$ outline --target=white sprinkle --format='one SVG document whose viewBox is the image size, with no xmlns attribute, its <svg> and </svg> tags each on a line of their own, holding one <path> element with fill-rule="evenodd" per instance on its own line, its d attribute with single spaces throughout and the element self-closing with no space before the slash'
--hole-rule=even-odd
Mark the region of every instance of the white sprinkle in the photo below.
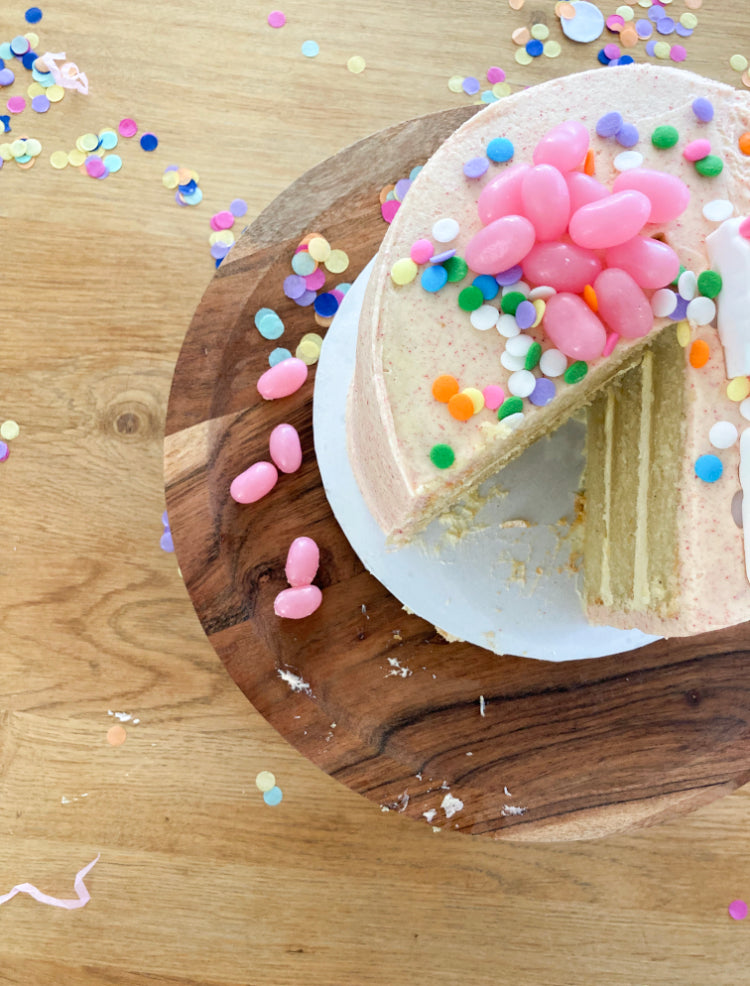
<svg viewBox="0 0 750 986">
<path fill-rule="evenodd" d="M 499 333 L 506 338 L 512 338 L 519 335 L 521 331 L 517 323 L 514 316 L 508 313 L 504 313 L 500 315 L 496 326 Z"/>
<path fill-rule="evenodd" d="M 716 315 L 716 306 L 714 301 L 710 298 L 703 296 L 699 296 L 692 299 L 687 306 L 686 316 L 689 321 L 699 326 L 711 324 Z"/>
<path fill-rule="evenodd" d="M 440 807 L 444 810 L 447 819 L 451 818 L 456 813 L 463 809 L 464 805 L 462 801 L 448 793 L 444 797 Z"/>
<path fill-rule="evenodd" d="M 736 443 L 738 436 L 738 430 L 735 425 L 726 420 L 722 420 L 715 423 L 711 428 L 709 432 L 709 440 L 712 446 L 718 449 L 728 449 Z"/>
<path fill-rule="evenodd" d="M 562 352 L 555 348 L 551 348 L 542 352 L 539 365 L 541 372 L 546 376 L 550 378 L 555 378 L 562 375 L 567 367 L 567 358 Z"/>
<path fill-rule="evenodd" d="M 511 374 L 507 384 L 509 392 L 514 396 L 526 398 L 533 392 L 536 385 L 536 378 L 532 372 L 526 369 L 522 369 Z"/>
<path fill-rule="evenodd" d="M 702 211 L 705 218 L 712 222 L 720 223 L 730 218 L 734 213 L 734 207 L 733 203 L 725 199 L 716 199 L 709 202 L 704 205 Z"/>
<path fill-rule="evenodd" d="M 515 356 L 506 350 L 501 355 L 500 360 L 503 367 L 512 373 L 524 369 L 525 365 L 525 356 Z"/>
<path fill-rule="evenodd" d="M 442 218 L 434 223 L 432 230 L 432 235 L 435 240 L 440 243 L 447 243 L 453 241 L 458 235 L 460 229 L 459 224 L 454 218 Z"/>
<path fill-rule="evenodd" d="M 642 154 L 636 151 L 628 150 L 619 154 L 614 158 L 613 165 L 616 170 L 622 172 L 641 166 L 644 159 Z"/>
<path fill-rule="evenodd" d="M 686 269 L 680 276 L 678 282 L 678 290 L 680 295 L 686 300 L 690 301 L 695 297 L 697 290 L 697 278 L 695 272 Z"/>
<path fill-rule="evenodd" d="M 484 304 L 470 313 L 470 321 L 473 327 L 480 331 L 485 331 L 497 326 L 499 315 L 498 309 L 488 304 Z"/>
<path fill-rule="evenodd" d="M 532 289 L 529 293 L 528 299 L 532 301 L 539 299 L 546 300 L 556 294 L 556 289 L 550 286 L 542 285 Z"/>
<path fill-rule="evenodd" d="M 512 797 L 512 795 L 510 791 L 508 790 L 507 786 L 504 786 L 504 794 L 508 797 Z"/>
<path fill-rule="evenodd" d="M 300 677 L 287 670 L 281 669 L 277 669 L 278 676 L 295 692 L 303 692 L 311 696 L 311 686 Z"/>
<path fill-rule="evenodd" d="M 529 335 L 520 335 L 510 339 L 506 344 L 505 351 L 515 357 L 525 358 L 534 341 Z"/>
<path fill-rule="evenodd" d="M 386 677 L 391 676 L 397 676 L 403 678 L 409 677 L 413 674 L 412 670 L 405 666 L 402 666 L 397 658 L 389 657 L 388 660 L 392 670 L 387 673 Z"/>
<path fill-rule="evenodd" d="M 656 317 L 667 317 L 673 313 L 677 305 L 678 300 L 676 293 L 668 288 L 662 288 L 655 291 L 651 298 L 652 311 Z"/>
</svg>

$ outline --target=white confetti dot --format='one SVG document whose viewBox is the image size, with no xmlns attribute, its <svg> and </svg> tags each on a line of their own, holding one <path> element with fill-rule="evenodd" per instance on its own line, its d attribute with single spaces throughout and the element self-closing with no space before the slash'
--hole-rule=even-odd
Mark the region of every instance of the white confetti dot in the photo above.
<svg viewBox="0 0 750 986">
<path fill-rule="evenodd" d="M 730 218 L 734 213 L 734 204 L 728 200 L 722 199 L 716 199 L 709 202 L 704 205 L 702 211 L 705 218 L 710 221 L 720 223 Z"/>
<path fill-rule="evenodd" d="M 539 299 L 544 300 L 548 299 L 558 292 L 553 287 L 546 285 L 542 285 L 532 289 L 529 293 L 528 298 L 529 300 L 534 301 Z"/>
<path fill-rule="evenodd" d="M 507 313 L 502 313 L 499 318 L 496 326 L 499 333 L 503 336 L 509 339 L 519 335 L 521 331 L 515 320 L 514 316 Z"/>
<path fill-rule="evenodd" d="M 738 437 L 738 429 L 730 421 L 722 420 L 714 424 L 711 428 L 709 434 L 709 440 L 712 446 L 718 449 L 727 449 L 734 445 Z"/>
<path fill-rule="evenodd" d="M 702 296 L 694 297 L 689 303 L 687 307 L 686 316 L 688 320 L 696 325 L 707 325 L 711 323 L 715 317 L 716 313 L 716 305 L 712 299 Z"/>
<path fill-rule="evenodd" d="M 503 367 L 512 373 L 524 369 L 525 365 L 525 358 L 521 356 L 515 356 L 505 350 L 501 355 L 500 360 Z"/>
<path fill-rule="evenodd" d="M 502 296 L 511 293 L 521 293 L 527 298 L 530 292 L 530 286 L 525 282 L 520 280 L 511 285 L 502 286 Z"/>
<path fill-rule="evenodd" d="M 536 378 L 532 372 L 524 368 L 519 371 L 512 373 L 508 380 L 508 390 L 514 396 L 524 398 L 529 396 L 534 390 L 536 383 Z"/>
<path fill-rule="evenodd" d="M 473 327 L 481 331 L 485 331 L 497 326 L 499 315 L 498 309 L 491 305 L 484 304 L 470 313 L 470 321 Z"/>
<path fill-rule="evenodd" d="M 662 288 L 655 291 L 651 300 L 652 311 L 656 317 L 668 317 L 675 309 L 677 305 L 677 297 L 676 293 L 668 288 Z"/>
<path fill-rule="evenodd" d="M 740 413 L 745 420 L 750 420 L 750 397 L 744 399 L 739 405 L 739 409 Z"/>
<path fill-rule="evenodd" d="M 689 301 L 694 298 L 697 290 L 697 278 L 694 272 L 686 269 L 680 276 L 678 282 L 678 289 L 679 293 L 684 299 Z"/>
<path fill-rule="evenodd" d="M 644 160 L 643 156 L 640 152 L 628 150 L 619 154 L 614 158 L 613 165 L 616 170 L 621 172 L 640 167 Z"/>
<path fill-rule="evenodd" d="M 506 425 L 513 430 L 519 427 L 523 423 L 524 417 L 524 412 L 519 412 L 509 415 L 502 420 L 500 424 Z"/>
<path fill-rule="evenodd" d="M 450 218 L 444 218 L 435 222 L 432 228 L 432 236 L 437 242 L 444 243 L 450 242 L 457 237 L 460 229 L 458 222 L 454 219 Z"/>
<path fill-rule="evenodd" d="M 519 335 L 508 340 L 506 344 L 506 351 L 515 357 L 525 357 L 533 343 L 533 339 L 527 335 Z"/>
<path fill-rule="evenodd" d="M 555 378 L 561 376 L 567 367 L 567 357 L 560 351 L 554 348 L 550 348 L 542 353 L 539 365 L 541 372 L 546 376 L 550 378 Z"/>
</svg>

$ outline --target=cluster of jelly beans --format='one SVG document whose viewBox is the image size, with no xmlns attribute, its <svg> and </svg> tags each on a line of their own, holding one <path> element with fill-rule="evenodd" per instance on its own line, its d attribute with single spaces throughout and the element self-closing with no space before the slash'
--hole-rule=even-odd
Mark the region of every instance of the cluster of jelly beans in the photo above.
<svg viewBox="0 0 750 986">
<path fill-rule="evenodd" d="M 314 540 L 303 536 L 295 539 L 289 548 L 285 566 L 285 572 L 290 588 L 283 590 L 274 598 L 274 613 L 281 618 L 298 619 L 307 617 L 318 609 L 322 601 L 322 592 L 317 586 L 310 584 L 317 573 L 319 562 L 319 550 Z"/>
</svg>

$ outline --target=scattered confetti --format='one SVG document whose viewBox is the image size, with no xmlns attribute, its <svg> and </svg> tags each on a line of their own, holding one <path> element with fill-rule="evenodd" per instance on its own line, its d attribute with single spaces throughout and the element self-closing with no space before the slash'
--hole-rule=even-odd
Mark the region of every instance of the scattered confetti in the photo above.
<svg viewBox="0 0 750 986">
<path fill-rule="evenodd" d="M 734 920 L 743 920 L 747 917 L 748 909 L 746 902 L 740 899 L 735 899 L 729 904 L 728 909 L 729 916 Z"/>
<path fill-rule="evenodd" d="M 306 40 L 301 47 L 301 53 L 306 57 L 311 58 L 316 57 L 319 53 L 319 44 L 313 40 Z"/>
<path fill-rule="evenodd" d="M 127 732 L 121 724 L 111 726 L 107 733 L 107 742 L 113 746 L 119 746 L 123 744 L 127 737 Z"/>
<path fill-rule="evenodd" d="M 283 27 L 286 23 L 286 17 L 284 13 L 278 9 L 269 13 L 267 20 L 269 25 L 273 28 L 277 29 Z"/>
<path fill-rule="evenodd" d="M 145 133 L 141 136 L 140 143 L 141 148 L 145 151 L 154 151 L 158 145 L 158 138 L 152 133 Z"/>
<path fill-rule="evenodd" d="M 365 59 L 362 56 L 356 55 L 349 58 L 347 62 L 347 69 L 354 74 L 359 74 L 363 72 L 366 67 Z"/>
<path fill-rule="evenodd" d="M 260 771 L 256 777 L 255 782 L 258 790 L 264 793 L 276 786 L 276 779 L 273 773 L 269 771 Z"/>
</svg>

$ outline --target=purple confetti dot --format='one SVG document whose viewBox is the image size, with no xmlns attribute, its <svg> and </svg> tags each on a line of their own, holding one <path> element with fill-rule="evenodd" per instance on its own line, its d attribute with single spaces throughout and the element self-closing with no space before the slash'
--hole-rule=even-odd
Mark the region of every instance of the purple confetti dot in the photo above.
<svg viewBox="0 0 750 986">
<path fill-rule="evenodd" d="M 635 26 L 639 39 L 645 40 L 651 37 L 653 33 L 653 28 L 651 22 L 642 18 L 637 21 Z"/>
<path fill-rule="evenodd" d="M 515 320 L 520 329 L 524 330 L 530 328 L 536 320 L 537 312 L 535 307 L 531 301 L 523 300 L 517 307 L 515 314 Z"/>
<path fill-rule="evenodd" d="M 394 188 L 394 196 L 400 203 L 404 199 L 412 183 L 411 179 L 407 178 L 402 178 L 397 181 Z"/>
<path fill-rule="evenodd" d="M 654 58 L 655 53 L 655 49 L 656 41 L 652 39 L 646 42 L 645 49 L 647 55 Z"/>
<path fill-rule="evenodd" d="M 187 207 L 187 203 L 183 199 L 181 194 L 178 189 L 175 193 L 175 201 L 179 206 L 183 207 Z"/>
<path fill-rule="evenodd" d="M 522 278 L 522 269 L 520 265 L 515 265 L 515 266 L 497 274 L 494 278 L 501 287 L 515 285 Z"/>
<path fill-rule="evenodd" d="M 243 217 L 247 213 L 248 207 L 246 201 L 243 199 L 239 198 L 233 200 L 230 205 L 229 210 L 234 217 L 237 218 Z"/>
<path fill-rule="evenodd" d="M 606 138 L 615 136 L 621 129 L 624 122 L 620 113 L 616 112 L 610 112 L 599 118 L 596 124 L 596 132 L 598 136 Z"/>
<path fill-rule="evenodd" d="M 455 249 L 449 249 L 433 256 L 430 260 L 430 264 L 439 264 L 444 262 L 457 254 Z"/>
<path fill-rule="evenodd" d="M 474 77 L 467 77 L 463 79 L 462 86 L 465 93 L 469 95 L 474 95 L 480 91 L 480 82 Z"/>
<path fill-rule="evenodd" d="M 537 406 L 545 406 L 555 397 L 556 389 L 554 382 L 547 378 L 542 377 L 538 379 L 529 399 L 531 403 Z"/>
<path fill-rule="evenodd" d="M 671 312 L 669 318 L 676 322 L 684 320 L 687 315 L 688 300 L 679 295 L 677 297 L 677 303 L 673 311 Z"/>
<path fill-rule="evenodd" d="M 486 157 L 475 157 L 465 162 L 463 166 L 464 175 L 468 178 L 474 179 L 482 177 L 487 171 L 490 163 Z"/>
<path fill-rule="evenodd" d="M 15 80 L 15 76 L 11 69 L 7 68 L 2 68 L 0 71 L 0 86 L 8 86 L 12 84 Z"/>
<path fill-rule="evenodd" d="M 48 111 L 51 105 L 48 97 L 44 94 L 40 94 L 32 98 L 31 104 L 32 108 L 35 112 L 43 113 Z"/>
<path fill-rule="evenodd" d="M 312 290 L 305 290 L 305 292 L 298 298 L 293 299 L 298 306 L 302 307 L 306 307 L 312 304 L 317 296 L 317 292 Z"/>
<path fill-rule="evenodd" d="M 648 19 L 653 22 L 656 22 L 660 19 L 666 16 L 666 11 L 659 5 L 652 5 L 649 9 L 647 15 Z"/>
<path fill-rule="evenodd" d="M 300 299 L 307 289 L 305 278 L 299 275 L 293 274 L 288 276 L 284 279 L 283 286 L 284 293 L 286 297 L 295 300 Z"/>
<path fill-rule="evenodd" d="M 212 245 L 210 251 L 210 255 L 215 259 L 221 260 L 226 256 L 230 249 L 229 245 L 221 242 L 217 242 Z"/>
<path fill-rule="evenodd" d="M 690 37 L 693 33 L 693 29 L 685 26 L 678 22 L 675 26 L 675 32 L 681 37 L 685 38 Z"/>
<path fill-rule="evenodd" d="M 675 24 L 674 20 L 668 16 L 663 16 L 656 21 L 656 26 L 657 32 L 663 35 L 668 35 L 674 32 Z"/>
<path fill-rule="evenodd" d="M 10 448 L 8 444 L 4 441 L 0 441 L 0 462 L 3 462 L 7 460 L 10 454 Z"/>
<path fill-rule="evenodd" d="M 165 509 L 161 517 L 162 524 L 165 529 L 169 529 L 168 511 Z"/>
<path fill-rule="evenodd" d="M 166 552 L 174 552 L 174 546 L 172 534 L 170 530 L 165 530 L 160 539 L 160 547 Z"/>
<path fill-rule="evenodd" d="M 629 148 L 634 146 L 638 143 L 639 135 L 637 128 L 634 124 L 624 124 L 615 137 L 616 141 L 622 146 Z"/>
</svg>

